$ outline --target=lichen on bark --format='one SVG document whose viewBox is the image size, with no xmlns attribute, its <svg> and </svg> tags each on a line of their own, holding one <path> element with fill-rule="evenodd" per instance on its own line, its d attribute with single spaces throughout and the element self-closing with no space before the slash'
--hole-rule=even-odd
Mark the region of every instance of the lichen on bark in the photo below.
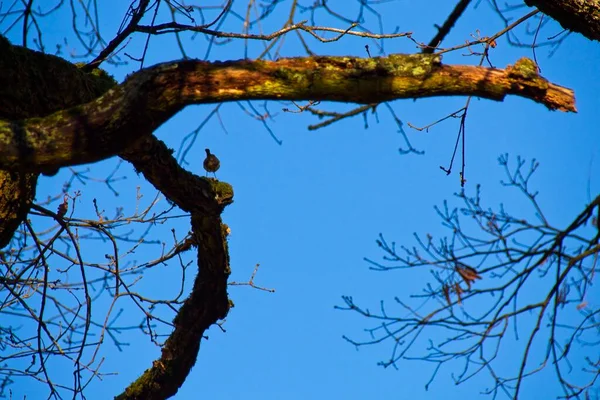
<svg viewBox="0 0 600 400">
<path fill-rule="evenodd" d="M 74 65 L 59 57 L 49 55 L 12 45 L 4 36 L 0 35 L 0 120 L 10 120 L 14 126 L 18 126 L 18 120 L 29 118 L 40 118 L 62 109 L 69 108 L 96 98 L 117 84 L 107 73 L 86 74 Z M 20 170 L 7 171 L 0 169 L 0 243 L 0 249 L 8 245 L 20 223 L 25 219 L 35 196 L 37 180 L 39 172 L 55 173 L 57 168 L 30 173 Z"/>
</svg>

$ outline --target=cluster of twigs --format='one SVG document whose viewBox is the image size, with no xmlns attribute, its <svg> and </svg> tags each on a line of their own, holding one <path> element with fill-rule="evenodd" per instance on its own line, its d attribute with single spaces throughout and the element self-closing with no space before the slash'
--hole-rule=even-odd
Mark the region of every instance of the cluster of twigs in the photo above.
<svg viewBox="0 0 600 400">
<path fill-rule="evenodd" d="M 121 208 L 117 208 L 113 216 L 108 216 L 99 201 L 93 200 L 95 219 L 79 218 L 77 207 L 81 205 L 81 193 L 65 194 L 47 200 L 45 204 L 59 204 L 54 211 L 41 204 L 33 205 L 30 218 L 17 233 L 9 246 L 0 252 L 0 292 L 4 294 L 0 306 L 0 313 L 3 322 L 0 328 L 0 373 L 4 388 L 18 377 L 26 376 L 47 384 L 53 396 L 65 389 L 80 394 L 94 377 L 104 375 L 100 368 L 105 360 L 100 346 L 108 340 L 119 350 L 128 345 L 123 333 L 134 330 L 144 334 L 157 345 L 162 344 L 160 339 L 172 326 L 172 318 L 187 293 L 184 287 L 189 260 L 185 261 L 183 255 L 192 245 L 189 237 L 178 238 L 173 230 L 171 240 L 153 240 L 169 221 L 180 216 L 173 213 L 173 206 L 160 207 L 159 195 L 144 207 L 139 189 L 137 199 L 130 202 L 136 207 L 127 217 Z M 180 265 L 178 274 L 171 267 L 169 274 L 179 283 L 170 294 L 154 290 L 149 298 L 142 277 L 153 269 L 167 263 Z M 91 179 L 87 173 L 74 171 L 65 188 L 71 187 L 73 179 L 84 181 Z M 64 377 L 64 368 L 73 368 L 73 384 L 62 382 L 56 375 Z M 147 255 L 141 263 L 135 260 L 135 252 Z M 63 368 L 55 368 L 57 361 Z M 107 188 L 112 180 L 106 179 Z"/>
<path fill-rule="evenodd" d="M 459 371 L 454 378 L 458 385 L 481 373 L 488 372 L 493 383 L 487 391 L 495 396 L 501 391 L 511 398 L 517 398 L 525 378 L 547 369 L 552 369 L 567 398 L 577 398 L 590 392 L 600 376 L 600 360 L 596 352 L 591 351 L 600 334 L 600 310 L 591 293 L 593 284 L 597 281 L 598 258 L 600 254 L 600 195 L 592 200 L 566 228 L 555 227 L 545 215 L 530 184 L 531 177 L 538 165 L 534 159 L 527 169 L 524 160 L 518 158 L 516 167 L 510 168 L 507 155 L 498 160 L 506 173 L 505 185 L 521 192 L 530 204 L 534 218 L 515 215 L 504 209 L 494 210 L 483 205 L 479 188 L 471 198 L 463 191 L 457 195 L 463 205 L 459 208 L 450 208 L 447 203 L 436 210 L 444 226 L 451 232 L 449 236 L 436 240 L 430 235 L 416 236 L 416 246 L 397 246 L 381 237 L 376 242 L 384 253 L 383 262 L 367 260 L 374 270 L 416 269 L 431 276 L 422 293 L 409 295 L 410 299 L 395 297 L 395 307 L 381 302 L 380 311 L 371 311 L 355 303 L 351 297 L 343 297 L 346 305 L 339 308 L 354 311 L 372 320 L 376 324 L 367 330 L 371 338 L 364 340 L 346 339 L 357 347 L 385 342 L 391 343 L 391 357 L 380 365 L 395 367 L 400 360 L 424 360 L 436 365 L 429 385 L 443 365 L 450 364 Z M 513 375 L 500 365 L 500 356 L 508 351 L 518 360 L 518 372 Z"/>
</svg>

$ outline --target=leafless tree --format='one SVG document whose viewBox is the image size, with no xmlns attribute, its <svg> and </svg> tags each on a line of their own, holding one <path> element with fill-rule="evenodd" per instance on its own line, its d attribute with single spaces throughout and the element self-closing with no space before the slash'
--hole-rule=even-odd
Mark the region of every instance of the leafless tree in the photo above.
<svg viewBox="0 0 600 400">
<path fill-rule="evenodd" d="M 13 44 L 0 35 L 0 217 L 1 315 L 19 319 L 19 325 L 0 325 L 0 393 L 4 393 L 15 379 L 30 378 L 46 384 L 50 397 L 82 396 L 90 381 L 103 375 L 102 345 L 123 346 L 118 334 L 135 329 L 161 347 L 161 355 L 117 399 L 162 399 L 176 394 L 194 364 L 204 332 L 226 316 L 231 305 L 227 293 L 229 271 L 228 228 L 221 218 L 222 210 L 233 201 L 233 189 L 228 183 L 195 175 L 184 168 L 185 158 L 202 126 L 185 139 L 177 160 L 170 149 L 152 134 L 155 129 L 189 104 L 215 104 L 211 117 L 218 118 L 221 103 L 237 101 L 255 119 L 268 119 L 247 100 L 283 101 L 287 112 L 309 113 L 324 119 L 309 128 L 314 129 L 371 111 L 384 110 L 397 119 L 389 100 L 451 95 L 467 96 L 465 107 L 449 115 L 462 118 L 457 143 L 461 140 L 471 95 L 498 101 L 509 95 L 522 96 L 554 110 L 575 112 L 574 92 L 542 78 L 535 62 L 526 57 L 503 69 L 493 68 L 488 59 L 497 42 L 507 36 L 513 45 L 524 45 L 523 34 L 534 49 L 542 45 L 559 46 L 567 33 L 540 44 L 535 34 L 552 19 L 592 40 L 599 40 L 597 2 L 569 1 L 528 1 L 511 9 L 487 0 L 505 22 L 505 29 L 489 37 L 474 36 L 461 45 L 445 44 L 445 37 L 471 2 L 460 0 L 435 37 L 427 42 L 407 32 L 382 32 L 376 1 L 357 1 L 357 14 L 348 16 L 335 1 L 222 1 L 218 7 L 205 6 L 202 1 L 137 0 L 127 6 L 122 21 L 111 30 L 98 18 L 100 2 L 16 1 L 0 3 L 0 34 L 21 39 Z M 568 229 L 558 230 L 542 219 L 540 223 L 521 222 L 501 212 L 484 211 L 477 198 L 463 197 L 467 208 L 489 238 L 485 243 L 456 228 L 452 241 L 434 245 L 431 238 L 421 242 L 429 259 L 412 248 L 403 256 L 381 238 L 380 245 L 390 258 L 407 266 L 431 265 L 437 283 L 425 294 L 440 302 L 427 318 L 413 316 L 413 321 L 389 320 L 419 331 L 433 325 L 459 330 L 458 338 L 471 338 L 474 343 L 459 354 L 445 353 L 441 346 L 425 358 L 441 362 L 461 356 L 468 360 L 465 380 L 476 362 L 491 370 L 492 362 L 475 360 L 470 356 L 489 342 L 486 337 L 501 339 L 509 320 L 531 308 L 558 328 L 559 310 L 576 301 L 583 313 L 590 311 L 583 303 L 594 271 L 598 245 L 597 231 L 580 233 L 598 205 L 597 198 Z M 92 216 L 80 217 L 77 199 L 82 194 L 69 191 L 74 181 L 99 183 L 111 191 L 120 169 L 99 180 L 90 172 L 72 166 L 101 161 L 114 155 L 129 163 L 170 202 L 144 201 L 142 192 L 137 195 L 135 212 L 125 215 L 123 208 L 108 216 L 101 200 L 95 202 Z M 179 266 L 171 293 L 150 296 L 139 278 L 167 263 Z M 162 35 L 174 35 L 182 60 L 147 66 L 149 43 Z M 368 58 L 317 56 L 314 48 L 351 37 L 363 40 Z M 539 303 L 528 306 L 513 299 L 535 273 L 556 278 Z M 61 167 L 72 173 L 61 192 L 34 202 L 39 174 L 53 176 Z M 48 43 L 42 27 L 59 15 L 68 15 L 76 42 Z M 212 48 L 244 42 L 247 57 L 237 61 L 210 62 Z M 457 303 L 493 294 L 504 300 L 490 302 L 487 314 L 457 314 Z M 383 44 L 391 40 L 410 40 L 419 51 L 411 55 L 385 55 Z M 475 57 L 474 65 L 443 65 L 440 54 L 465 49 Z M 594 311 L 572 330 L 571 344 L 594 331 Z M 526 230 L 541 237 L 526 249 L 510 244 L 505 239 Z M 127 65 L 132 73 L 120 84 L 101 69 L 105 64 Z M 263 32 L 261 25 L 283 6 L 290 10 L 275 32 Z M 307 57 L 279 58 L 286 41 L 294 39 L 302 44 Z M 553 327 L 548 360 L 566 360 L 567 353 Z M 73 382 L 56 381 L 49 361 L 73 367 Z M 498 380 L 497 389 L 517 391 L 522 378 L 532 372 L 524 368 L 528 355 L 525 351 L 522 371 L 515 380 Z M 189 43 L 194 37 L 206 40 L 204 60 L 189 58 Z M 156 257 L 137 261 L 132 254 L 147 245 L 161 248 Z M 328 110 L 322 100 L 362 104 L 345 112 Z M 183 217 L 190 219 L 190 231 L 183 234 L 168 228 L 171 220 Z M 535 198 L 527 189 L 528 178 L 517 175 L 510 185 L 521 188 L 535 206 Z M 582 392 L 570 384 L 557 365 L 557 374 L 570 396 Z M 92 244 L 102 246 L 105 256 L 98 260 L 84 250 Z M 140 325 L 120 324 L 122 312 L 139 316 Z M 228 32 L 222 28 L 227 20 L 238 20 L 243 29 Z M 491 282 L 496 276 L 501 285 L 474 288 L 473 281 Z M 442 213 L 444 220 L 458 228 L 457 214 Z M 315 22 L 323 15 L 336 23 L 321 27 Z M 130 52 L 132 41 L 143 44 L 141 55 Z M 480 262 L 493 258 L 504 261 L 482 268 Z M 407 139 L 405 152 L 417 152 Z M 83 62 L 78 65 L 50 53 Z M 263 290 L 254 283 L 253 276 L 246 284 Z M 361 311 L 349 298 L 348 307 Z M 365 23 L 367 14 L 376 24 Z M 262 43 L 260 52 L 251 45 Z"/>
</svg>

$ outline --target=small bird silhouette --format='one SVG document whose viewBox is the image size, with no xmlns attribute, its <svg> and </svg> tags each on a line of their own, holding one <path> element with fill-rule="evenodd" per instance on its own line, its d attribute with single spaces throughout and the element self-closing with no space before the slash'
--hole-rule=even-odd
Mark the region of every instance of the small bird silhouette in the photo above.
<svg viewBox="0 0 600 400">
<path fill-rule="evenodd" d="M 205 149 L 207 155 L 203 163 L 204 169 L 208 172 L 206 173 L 212 172 L 216 179 L 216 176 L 215 172 L 220 168 L 220 162 L 218 158 L 213 154 L 212 154 L 208 148 Z"/>
</svg>

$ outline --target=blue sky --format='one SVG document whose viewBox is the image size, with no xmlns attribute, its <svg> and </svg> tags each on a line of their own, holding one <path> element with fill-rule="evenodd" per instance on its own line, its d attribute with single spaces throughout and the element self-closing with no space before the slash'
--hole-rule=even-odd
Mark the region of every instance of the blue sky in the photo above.
<svg viewBox="0 0 600 400">
<path fill-rule="evenodd" d="M 427 392 L 424 388 L 434 367 L 417 361 L 399 363 L 398 370 L 376 366 L 390 355 L 391 343 L 356 349 L 341 338 L 344 334 L 358 340 L 369 338 L 363 330 L 375 324 L 353 313 L 333 309 L 349 294 L 361 305 L 376 309 L 381 299 L 391 304 L 395 296 L 405 298 L 424 289 L 430 278 L 429 272 L 374 272 L 362 258 L 380 259 L 382 254 L 374 243 L 380 233 L 399 243 L 413 245 L 413 233 L 447 235 L 432 207 L 446 199 L 458 206 L 452 195 L 459 190 L 458 168 L 448 177 L 438 168 L 449 161 L 458 128 L 457 119 L 438 125 L 427 133 L 410 130 L 405 124 L 426 125 L 464 106 L 464 97 L 396 101 L 391 103 L 414 146 L 426 152 L 423 156 L 399 154 L 405 142 L 385 107 L 380 107 L 376 116 L 369 113 L 367 118 L 348 119 L 313 132 L 306 127 L 319 121 L 308 115 L 282 112 L 283 104 L 269 103 L 268 108 L 275 117 L 267 123 L 281 144 L 274 140 L 261 122 L 249 116 L 235 102 L 219 107 L 220 122 L 214 117 L 204 126 L 187 156 L 185 168 L 202 176 L 203 149 L 208 146 L 222 161 L 217 177 L 234 185 L 235 201 L 222 216 L 230 227 L 231 281 L 246 282 L 258 262 L 261 266 L 254 282 L 276 290 L 273 294 L 245 287 L 230 287 L 230 296 L 235 304 L 221 330 L 214 326 L 201 346 L 197 364 L 175 398 L 239 399 L 370 398 L 471 399 L 491 384 L 486 375 L 456 387 L 449 376 L 461 368 L 458 364 L 443 368 Z M 503 204 L 515 214 L 531 218 L 533 213 L 516 190 L 501 187 L 502 172 L 497 160 L 502 153 L 536 159 L 542 164 L 532 182 L 540 191 L 539 200 L 554 226 L 565 227 L 600 189 L 600 140 L 597 135 L 600 111 L 600 81 L 595 78 L 600 60 L 600 46 L 572 33 L 551 58 L 547 47 L 536 52 L 545 78 L 576 91 L 578 114 L 552 112 L 526 99 L 508 97 L 503 103 L 473 98 L 467 121 L 467 191 L 472 193 L 477 183 L 483 184 L 483 199 L 491 208 Z M 109 342 L 103 347 L 104 371 L 119 373 L 89 384 L 87 399 L 102 399 L 117 394 L 157 358 L 160 350 L 136 331 L 122 333 L 122 340 L 129 343 L 120 353 Z M 134 211 L 138 187 L 147 206 L 157 193 L 123 162 L 116 175 L 128 177 L 113 184 L 120 196 L 115 196 L 101 184 L 74 184 L 70 191 L 81 190 L 75 216 L 94 219 L 92 198 L 112 216 L 116 207 L 124 207 L 125 215 Z M 393 1 L 377 6 L 383 17 L 383 32 L 412 31 L 414 39 L 427 43 L 453 6 L 453 1 L 413 2 Z M 482 36 L 493 34 L 504 26 L 485 1 L 475 9 L 471 7 L 446 40 L 445 45 L 461 44 L 479 29 Z M 209 114 L 215 106 L 190 106 L 156 131 L 156 136 L 175 149 Z M 154 296 L 179 290 L 177 261 L 148 271 L 136 287 Z M 70 50 L 82 51 L 73 37 L 67 13 L 46 19 L 44 41 L 49 50 L 67 36 Z M 323 55 L 364 55 L 364 45 L 372 42 L 346 37 L 329 45 L 309 42 L 316 53 Z M 151 39 L 146 65 L 181 58 L 171 35 Z M 526 381 L 521 398 L 553 398 L 561 394 L 545 373 Z M 529 48 L 513 48 L 502 38 L 490 58 L 500 68 L 532 54 Z M 171 228 L 182 238 L 189 228 L 187 218 L 177 218 L 153 229 L 148 237 L 172 244 Z M 100 17 L 105 37 L 110 38 L 123 14 L 121 2 L 108 2 Z M 42 177 L 38 190 L 38 200 L 59 193 L 71 172 L 64 170 L 55 177 Z M 239 59 L 245 55 L 243 41 L 212 48 L 209 60 Z M 12 387 L 14 398 L 40 398 L 46 387 L 18 380 Z M 263 26 L 264 32 L 276 31 L 287 17 L 289 2 L 282 2 Z M 418 51 L 408 39 L 386 41 L 385 53 Z M 90 176 L 103 178 L 119 163 L 114 158 L 91 166 Z M 141 261 L 160 255 L 160 244 L 139 247 L 130 259 Z M 187 44 L 190 57 L 204 58 L 208 43 L 199 36 Z M 305 56 L 293 34 L 284 44 L 282 56 Z M 463 50 L 443 56 L 445 63 L 478 63 Z M 103 65 L 120 81 L 137 67 L 132 63 L 118 67 Z M 86 257 L 103 259 L 103 244 L 91 243 L 83 249 Z M 333 8 L 352 17 L 354 2 L 339 0 L 330 2 Z M 341 21 L 318 15 L 315 24 L 346 28 Z M 138 325 L 140 316 L 128 310 L 121 319 L 122 324 Z M 140 56 L 142 43 L 139 37 L 131 41 L 125 51 Z M 248 55 L 256 58 L 265 44 L 249 42 Z M 227 20 L 224 30 L 239 31 L 242 22 Z M 321 104 L 326 109 L 349 110 L 353 105 Z M 367 13 L 366 25 L 377 31 L 377 19 Z M 555 23 L 543 32 L 548 36 L 561 31 Z M 55 364 L 66 371 L 61 379 L 71 379 L 67 364 Z M 21 31 L 12 29 L 7 36 L 15 42 Z M 503 362 L 511 369 L 510 347 Z M 518 17 L 530 11 L 523 9 L 510 15 Z M 74 167 L 74 171 L 85 171 L 89 166 Z M 156 207 L 167 208 L 164 198 Z M 252 103 L 260 111 L 264 102 Z M 297 20 L 310 18 L 300 13 Z"/>
</svg>

